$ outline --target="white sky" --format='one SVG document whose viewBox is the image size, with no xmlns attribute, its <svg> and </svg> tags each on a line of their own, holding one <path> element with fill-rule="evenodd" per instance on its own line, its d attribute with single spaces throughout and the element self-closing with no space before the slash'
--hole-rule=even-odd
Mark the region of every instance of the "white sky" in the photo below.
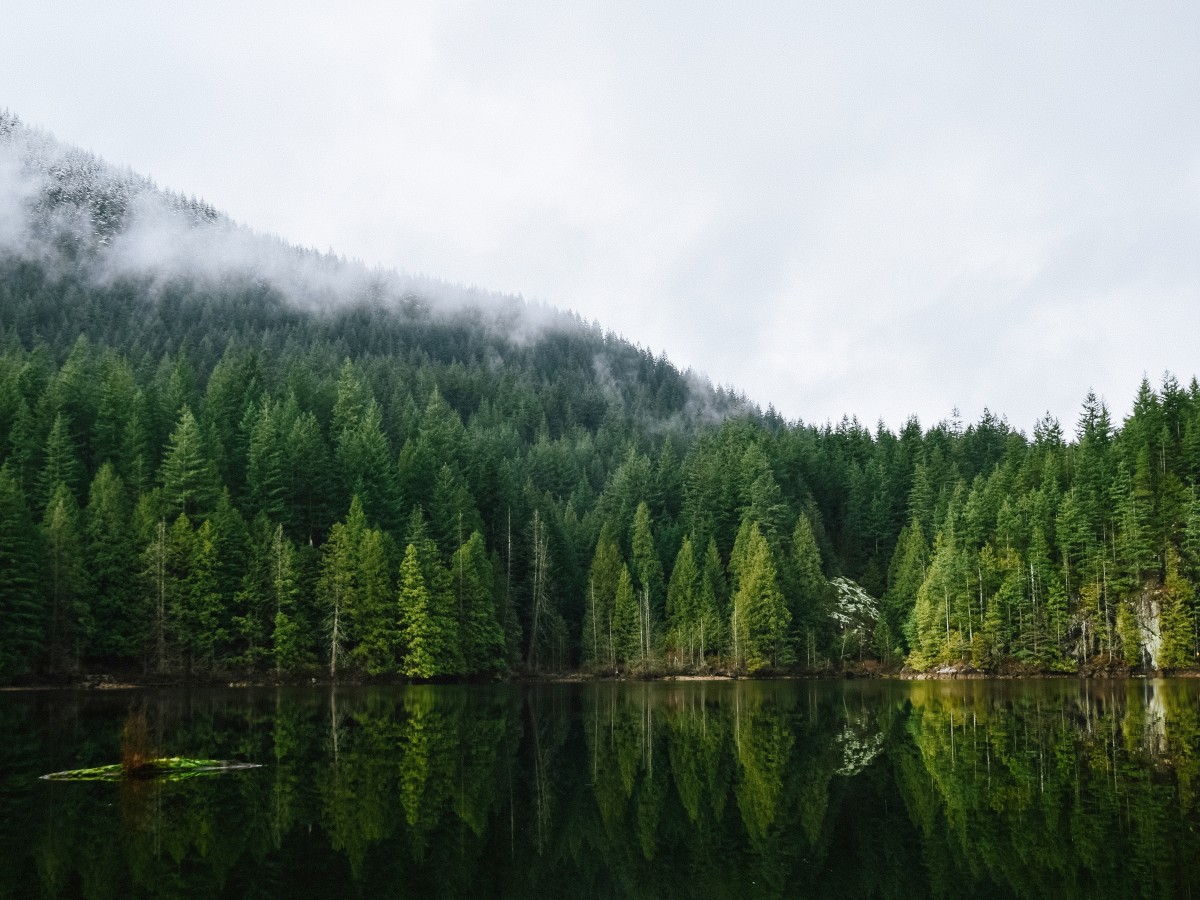
<svg viewBox="0 0 1200 900">
<path fill-rule="evenodd" d="M 913 412 L 928 426 L 958 406 L 968 422 L 988 406 L 1024 431 L 1047 409 L 1070 430 L 1090 386 L 1122 417 L 1141 377 L 1200 372 L 1200 4 L 1128 3 L 591 2 L 487 3 L 121 2 L 105 4 L 1 0 L 0 103 L 33 125 L 216 205 L 254 228 L 372 263 L 543 300 L 570 308 L 793 417 L 819 422 L 849 414 L 895 426 Z"/>
</svg>

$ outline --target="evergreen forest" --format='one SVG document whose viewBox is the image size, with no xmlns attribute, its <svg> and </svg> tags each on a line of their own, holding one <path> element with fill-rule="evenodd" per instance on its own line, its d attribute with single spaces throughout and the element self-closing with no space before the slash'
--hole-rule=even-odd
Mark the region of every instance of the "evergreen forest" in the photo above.
<svg viewBox="0 0 1200 900">
<path fill-rule="evenodd" d="M 791 422 L 591 323 L 525 302 L 394 277 L 252 234 L 197 200 L 172 195 L 0 115 L 0 148 L 21 175 L 0 183 L 24 218 L 0 229 L 0 679 L 69 677 L 92 671 L 197 679 L 240 676 L 459 679 L 582 669 L 596 673 L 824 671 L 866 666 L 1037 671 L 1177 669 L 1195 666 L 1200 629 L 1200 384 L 1145 380 L 1123 420 L 1089 393 L 1074 424 L 1043 418 L 1028 436 L 991 412 L 965 426 L 956 416 L 928 427 L 911 418 L 898 432 L 846 418 L 834 425 Z M 147 227 L 173 235 L 171 247 L 146 244 Z"/>
</svg>

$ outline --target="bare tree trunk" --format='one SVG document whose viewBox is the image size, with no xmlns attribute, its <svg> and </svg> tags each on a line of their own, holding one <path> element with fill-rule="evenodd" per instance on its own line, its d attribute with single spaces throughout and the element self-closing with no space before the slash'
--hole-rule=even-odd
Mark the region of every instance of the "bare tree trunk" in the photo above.
<svg viewBox="0 0 1200 900">
<path fill-rule="evenodd" d="M 276 600 L 276 624 L 282 612 L 283 558 L 283 538 L 282 525 L 278 525 L 275 532 L 272 543 L 272 552 L 275 572 L 274 585 Z M 277 675 L 281 673 L 281 668 L 277 645 L 272 642 L 276 650 L 276 661 L 275 670 Z"/>
<path fill-rule="evenodd" d="M 460 630 L 462 628 L 463 618 L 464 563 L 463 554 L 459 552 L 458 591 L 458 618 Z M 458 526 L 457 528 L 459 549 L 461 549 L 464 543 L 463 538 L 463 515 L 460 509 L 458 516 Z"/>
<path fill-rule="evenodd" d="M 339 620 L 340 610 L 340 588 L 335 587 L 334 596 L 334 608 L 331 632 L 330 657 L 330 677 L 336 680 L 336 670 L 337 660 L 340 650 L 339 644 L 340 640 L 340 624 Z"/>
<path fill-rule="evenodd" d="M 153 548 L 152 570 L 155 583 L 156 601 L 156 619 L 155 623 L 156 635 L 156 671 L 160 674 L 165 671 L 166 640 L 165 627 L 166 605 L 165 601 L 166 587 L 166 532 L 165 520 L 161 520 L 156 526 Z"/>
<path fill-rule="evenodd" d="M 539 637 L 539 621 L 544 599 L 547 549 L 539 512 L 535 509 L 533 523 L 533 557 L 534 567 L 533 590 L 533 605 L 530 640 L 527 660 L 527 664 L 532 670 L 535 662 Z"/>
<path fill-rule="evenodd" d="M 649 590 L 648 585 L 643 587 L 641 618 L 642 642 L 642 658 L 643 664 L 649 660 L 650 652 L 650 620 L 649 597 Z"/>
<path fill-rule="evenodd" d="M 948 591 L 948 587 L 943 583 L 945 610 L 946 636 L 946 645 L 947 655 L 949 655 L 950 649 L 950 605 Z"/>
<path fill-rule="evenodd" d="M 1035 573 L 1032 560 L 1029 562 L 1030 580 L 1030 585 L 1032 605 L 1032 625 L 1034 646 L 1033 650 L 1035 659 L 1038 655 L 1038 599 Z"/>
<path fill-rule="evenodd" d="M 1108 646 L 1107 654 L 1111 660 L 1113 650 L 1113 642 L 1110 621 L 1110 614 L 1107 587 L 1106 562 L 1102 556 L 1101 561 L 1101 592 L 1105 629 L 1105 633 Z"/>
<path fill-rule="evenodd" d="M 598 642 L 598 628 L 596 620 L 597 615 L 596 611 L 594 582 L 589 578 L 589 596 L 591 608 L 591 616 L 593 628 L 593 660 L 599 663 Z"/>
</svg>

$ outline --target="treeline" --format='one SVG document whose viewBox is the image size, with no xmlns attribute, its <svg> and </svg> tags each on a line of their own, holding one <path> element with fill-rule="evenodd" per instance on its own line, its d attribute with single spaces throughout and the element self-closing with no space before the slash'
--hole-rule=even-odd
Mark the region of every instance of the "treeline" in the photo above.
<svg viewBox="0 0 1200 900">
<path fill-rule="evenodd" d="M 921 466 L 914 476 L 909 519 L 891 565 L 887 607 L 896 621 L 903 622 L 911 662 L 918 667 L 964 659 L 989 668 L 1011 658 L 1044 667 L 1069 670 L 1093 661 L 1165 669 L 1194 666 L 1197 658 L 1197 587 L 1200 583 L 1200 390 L 1194 378 L 1186 390 L 1168 373 L 1157 393 L 1144 378 L 1127 420 L 1116 430 L 1104 404 L 1090 393 L 1083 406 L 1074 441 L 1067 443 L 1057 422 L 1047 419 L 1038 424 L 1031 444 L 1008 439 L 1005 453 L 990 473 L 936 483 Z"/>
<path fill-rule="evenodd" d="M 477 313 L 435 314 L 418 302 L 365 301 L 308 313 L 252 282 L 101 280 L 10 258 L 0 273 L 0 675 L 66 674 L 84 671 L 400 675 L 413 678 L 495 676 L 514 670 L 816 669 L 867 658 L 924 668 L 963 661 L 979 667 L 1190 666 L 1196 661 L 1200 547 L 1200 388 L 1167 377 L 1157 391 L 1144 381 L 1129 418 L 1118 429 L 1101 401 L 1089 395 L 1072 437 L 1047 417 L 1028 438 L 991 414 L 966 427 L 953 418 L 926 430 L 912 419 L 897 433 L 850 420 L 820 428 L 761 413 L 735 394 L 707 387 L 653 354 L 564 316 L 518 338 Z M 829 579 L 850 577 L 880 601 L 877 613 L 850 608 Z"/>
<path fill-rule="evenodd" d="M 1013 661 L 1062 670 L 1096 662 L 1180 668 L 1196 660 L 1200 542 L 1200 391 L 1167 378 L 1158 392 L 1144 382 L 1128 420 L 1117 430 L 1102 402 L 1089 395 L 1073 442 L 1047 417 L 1029 440 L 989 413 L 966 429 L 955 421 L 871 433 L 850 419 L 822 429 L 751 412 L 708 425 L 662 391 L 679 373 L 643 352 L 646 373 L 628 381 L 633 404 L 596 388 L 593 365 L 562 364 L 564 379 L 593 380 L 595 408 L 582 390 L 569 399 L 520 364 L 372 353 L 303 329 L 347 329 L 347 322 L 299 323 L 282 348 L 272 330 L 247 328 L 217 356 L 207 335 L 175 328 L 195 311 L 186 305 L 156 309 L 165 333 L 185 333 L 157 358 L 82 338 L 58 348 L 15 325 L 6 328 L 0 375 L 0 670 L 6 676 L 105 670 L 192 674 L 251 672 L 399 675 L 413 678 L 495 676 L 514 670 L 815 669 L 859 658 L 926 667 L 962 661 L 990 669 Z M 849 616 L 828 579 L 848 575 L 882 601 L 876 619 Z M 37 301 L 7 307 L 19 320 Z"/>
<path fill-rule="evenodd" d="M 718 654 L 750 667 L 787 662 L 791 615 L 781 588 L 792 571 L 774 557 L 790 513 L 760 443 L 768 432 L 748 420 L 712 433 L 682 458 L 693 439 L 685 428 L 656 439 L 614 414 L 593 431 L 579 423 L 553 437 L 543 408 L 533 428 L 496 408 L 524 390 L 517 403 L 539 408 L 548 397 L 518 382 L 483 378 L 465 416 L 449 404 L 436 383 L 433 365 L 414 371 L 384 357 L 336 363 L 330 348 L 320 369 L 312 352 L 268 360 L 259 351 L 231 347 L 206 374 L 200 373 L 185 348 L 145 366 L 80 337 L 59 366 L 44 344 L 27 351 L 13 338 L 0 360 L 0 593 L 0 667 L 4 674 L 67 673 L 99 668 L 199 675 L 237 671 L 459 677 L 576 666 L 704 665 Z M 796 530 L 809 588 L 825 591 L 816 539 L 802 514 Z M 744 492 L 712 453 L 746 471 Z M 411 389 L 433 384 L 419 406 Z M 756 505 L 739 517 L 742 494 Z"/>
</svg>

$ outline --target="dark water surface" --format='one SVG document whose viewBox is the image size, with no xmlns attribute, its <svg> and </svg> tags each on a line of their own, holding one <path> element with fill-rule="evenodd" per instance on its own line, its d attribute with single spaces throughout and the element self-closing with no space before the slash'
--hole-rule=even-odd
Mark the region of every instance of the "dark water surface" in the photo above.
<svg viewBox="0 0 1200 900">
<path fill-rule="evenodd" d="M 877 682 L 687 683 L 146 692 L 0 693 L 0 897 L 625 897 L 1200 897 L 1200 682 L 1193 681 L 881 683 Z M 47 772 L 117 762 L 135 739 L 164 755 L 235 758 L 264 764 L 261 769 L 168 782 L 58 783 L 38 780 Z"/>
</svg>

